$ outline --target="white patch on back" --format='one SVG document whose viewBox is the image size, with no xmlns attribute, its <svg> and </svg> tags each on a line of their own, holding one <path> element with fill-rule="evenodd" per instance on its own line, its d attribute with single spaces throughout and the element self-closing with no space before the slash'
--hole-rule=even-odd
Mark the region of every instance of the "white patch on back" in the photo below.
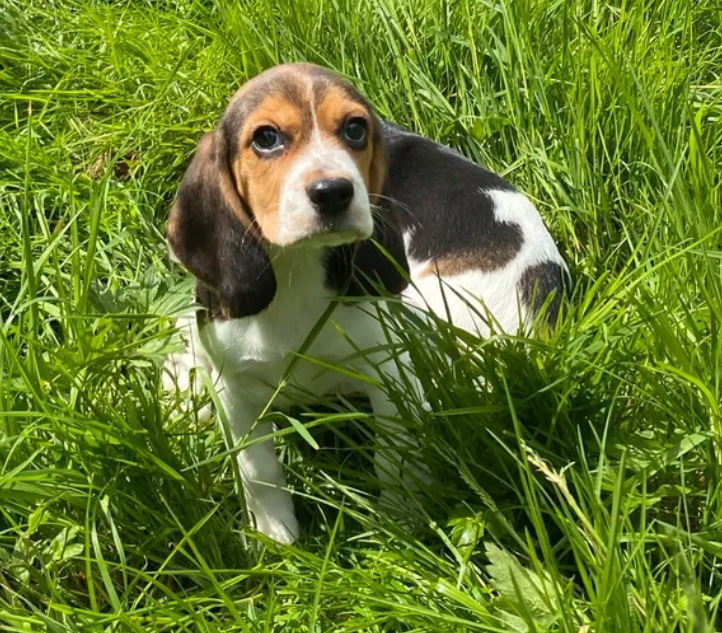
<svg viewBox="0 0 722 633">
<path fill-rule="evenodd" d="M 490 198 L 494 205 L 494 214 L 497 221 L 517 224 L 521 229 L 524 241 L 520 251 L 512 264 L 518 259 L 523 261 L 525 267 L 547 261 L 556 261 L 563 265 L 561 256 L 538 211 L 531 201 L 524 195 L 516 191 L 487 190 L 482 192 Z"/>
<path fill-rule="evenodd" d="M 513 223 L 520 227 L 523 238 L 522 247 L 515 257 L 503 267 L 489 272 L 473 269 L 454 275 L 439 277 L 427 274 L 432 261 L 419 261 L 409 258 L 412 284 L 402 295 L 410 304 L 433 311 L 437 316 L 449 320 L 455 325 L 484 337 L 488 336 L 491 329 L 486 319 L 487 311 L 494 315 L 494 330 L 515 333 L 528 324 L 529 315 L 522 304 L 517 284 L 526 268 L 545 261 L 556 262 L 567 269 L 552 238 L 535 207 L 528 198 L 519 192 L 498 190 L 479 191 L 490 198 L 494 205 L 495 218 L 498 222 Z M 413 234 L 404 234 L 406 249 L 413 238 Z"/>
</svg>

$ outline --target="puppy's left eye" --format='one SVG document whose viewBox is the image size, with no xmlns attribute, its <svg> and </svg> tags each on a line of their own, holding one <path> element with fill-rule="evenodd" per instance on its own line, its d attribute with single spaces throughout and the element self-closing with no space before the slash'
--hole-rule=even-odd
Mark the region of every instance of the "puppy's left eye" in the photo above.
<svg viewBox="0 0 722 633">
<path fill-rule="evenodd" d="M 355 117 L 348 120 L 344 125 L 342 129 L 342 136 L 345 143 L 350 147 L 354 149 L 362 149 L 367 145 L 368 129 L 368 124 L 366 120 L 360 117 Z"/>
</svg>

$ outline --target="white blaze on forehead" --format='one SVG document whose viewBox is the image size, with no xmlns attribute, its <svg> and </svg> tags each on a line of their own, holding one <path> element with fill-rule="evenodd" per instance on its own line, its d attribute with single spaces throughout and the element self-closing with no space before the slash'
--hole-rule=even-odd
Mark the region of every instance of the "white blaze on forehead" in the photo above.
<svg viewBox="0 0 722 633">
<path fill-rule="evenodd" d="M 369 238 L 373 229 L 373 221 L 366 186 L 355 162 L 347 150 L 324 139 L 320 133 L 314 117 L 314 129 L 309 142 L 300 152 L 287 174 L 282 186 L 278 213 L 279 227 L 276 241 L 277 245 L 289 245 L 317 234 L 325 234 L 333 242 L 333 235 L 339 235 L 340 243 Z M 352 182 L 354 189 L 354 195 L 348 209 L 336 218 L 333 232 L 324 231 L 324 221 L 310 200 L 306 190 L 313 180 L 327 178 L 346 178 Z"/>
</svg>

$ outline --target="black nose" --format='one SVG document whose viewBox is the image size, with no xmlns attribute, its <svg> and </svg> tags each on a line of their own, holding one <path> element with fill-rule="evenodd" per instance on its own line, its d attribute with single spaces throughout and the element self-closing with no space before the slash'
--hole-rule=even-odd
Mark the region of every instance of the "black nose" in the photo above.
<svg viewBox="0 0 722 633">
<path fill-rule="evenodd" d="M 329 216 L 340 214 L 348 208 L 353 198 L 354 192 L 353 182 L 346 178 L 320 179 L 310 184 L 307 188 L 307 195 L 320 214 Z"/>
</svg>

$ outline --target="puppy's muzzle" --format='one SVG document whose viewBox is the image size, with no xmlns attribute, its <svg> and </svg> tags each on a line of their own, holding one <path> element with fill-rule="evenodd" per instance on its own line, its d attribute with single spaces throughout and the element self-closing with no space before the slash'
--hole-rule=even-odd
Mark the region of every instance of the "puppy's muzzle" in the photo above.
<svg viewBox="0 0 722 633">
<path fill-rule="evenodd" d="M 328 217 L 334 217 L 339 215 L 348 209 L 354 197 L 354 185 L 348 178 L 332 178 L 330 179 L 322 179 L 315 181 L 308 186 L 306 190 L 307 194 L 315 209 L 320 215 Z"/>
</svg>

